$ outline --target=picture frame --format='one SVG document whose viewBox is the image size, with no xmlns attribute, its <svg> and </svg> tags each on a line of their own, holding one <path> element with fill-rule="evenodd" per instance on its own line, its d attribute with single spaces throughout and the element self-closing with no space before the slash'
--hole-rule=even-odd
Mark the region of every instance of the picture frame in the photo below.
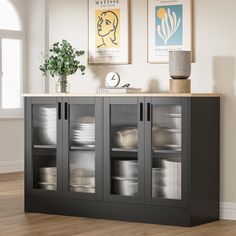
<svg viewBox="0 0 236 236">
<path fill-rule="evenodd" d="M 113 0 L 109 1 L 105 0 L 89 0 L 89 20 L 89 40 L 88 63 L 91 64 L 130 64 L 130 0 Z"/>
<path fill-rule="evenodd" d="M 147 0 L 148 6 L 148 63 L 160 63 L 164 64 L 169 62 L 169 51 L 178 50 L 183 50 L 192 51 L 192 61 L 194 61 L 193 36 L 193 0 Z"/>
</svg>

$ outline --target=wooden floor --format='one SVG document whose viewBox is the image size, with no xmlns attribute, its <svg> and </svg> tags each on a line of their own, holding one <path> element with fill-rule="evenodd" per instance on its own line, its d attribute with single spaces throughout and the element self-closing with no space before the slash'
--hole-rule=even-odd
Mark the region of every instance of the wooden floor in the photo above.
<svg viewBox="0 0 236 236">
<path fill-rule="evenodd" d="M 11 236 L 32 235 L 49 236 L 53 235 L 58 236 L 73 236 L 77 235 L 88 236 L 146 236 L 150 235 L 161 236 L 171 236 L 175 235 L 182 236 L 236 236 L 236 221 L 221 221 L 196 227 L 190 228 L 156 225 L 148 224 L 132 223 L 117 221 L 100 220 L 75 217 L 56 216 L 40 214 L 25 214 L 23 210 L 23 173 L 15 173 L 13 174 L 4 174 L 0 175 L 0 236 Z"/>
</svg>

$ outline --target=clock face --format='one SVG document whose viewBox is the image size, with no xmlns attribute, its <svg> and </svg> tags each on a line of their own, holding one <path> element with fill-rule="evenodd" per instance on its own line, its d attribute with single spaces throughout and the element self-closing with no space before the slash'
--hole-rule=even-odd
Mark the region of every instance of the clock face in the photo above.
<svg viewBox="0 0 236 236">
<path fill-rule="evenodd" d="M 109 87 L 117 87 L 120 81 L 120 77 L 118 73 L 115 72 L 111 72 L 107 74 L 106 79 L 106 86 Z"/>
</svg>

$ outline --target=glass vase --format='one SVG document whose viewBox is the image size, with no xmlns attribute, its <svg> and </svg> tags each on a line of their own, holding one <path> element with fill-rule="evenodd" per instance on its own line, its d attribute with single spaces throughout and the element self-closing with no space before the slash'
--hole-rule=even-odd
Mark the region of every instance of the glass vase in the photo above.
<svg viewBox="0 0 236 236">
<path fill-rule="evenodd" d="M 56 85 L 56 92 L 59 93 L 69 93 L 70 91 L 70 89 L 68 81 L 66 76 L 61 76 L 61 78 L 60 76 Z"/>
</svg>

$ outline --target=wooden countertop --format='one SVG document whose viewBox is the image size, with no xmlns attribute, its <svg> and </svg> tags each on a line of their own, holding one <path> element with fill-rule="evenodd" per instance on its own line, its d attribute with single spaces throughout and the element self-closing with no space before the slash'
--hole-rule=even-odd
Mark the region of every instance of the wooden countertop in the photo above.
<svg viewBox="0 0 236 236">
<path fill-rule="evenodd" d="M 92 94 L 88 94 L 70 93 L 67 94 L 63 93 L 46 93 L 42 94 L 24 94 L 21 96 L 26 97 L 219 97 L 222 95 L 215 93 L 199 93 L 183 94 L 179 94 L 161 93 L 139 93 L 119 94 L 100 94 L 96 93 Z"/>
</svg>

